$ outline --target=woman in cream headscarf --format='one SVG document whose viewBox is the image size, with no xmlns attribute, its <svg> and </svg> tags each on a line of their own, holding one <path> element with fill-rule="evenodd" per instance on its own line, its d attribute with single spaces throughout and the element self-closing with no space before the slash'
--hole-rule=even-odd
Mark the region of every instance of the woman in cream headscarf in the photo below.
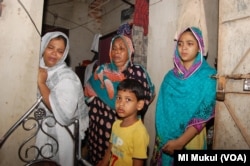
<svg viewBox="0 0 250 166">
<path fill-rule="evenodd" d="M 80 129 L 80 140 L 84 138 L 84 133 L 88 126 L 88 116 L 87 107 L 85 103 L 83 91 L 81 83 L 78 77 L 64 62 L 69 52 L 69 42 L 68 38 L 64 33 L 58 32 L 49 32 L 42 37 L 40 57 L 40 66 L 38 76 L 38 83 L 39 93 L 42 97 L 42 103 L 38 106 L 46 110 L 46 116 L 53 116 L 58 123 L 53 128 L 48 125 L 53 124 L 53 120 L 50 118 L 42 123 L 42 128 L 48 135 L 46 135 L 40 130 L 37 136 L 36 145 L 40 148 L 42 156 L 43 155 L 50 158 L 52 156 L 61 166 L 72 166 L 74 157 L 74 146 L 73 141 L 69 133 L 65 130 L 64 126 L 69 126 L 72 131 L 73 127 L 69 125 L 76 119 L 79 119 Z M 59 142 L 59 147 L 57 147 L 52 137 L 53 137 Z M 47 143 L 53 145 L 53 147 L 46 145 Z"/>
<path fill-rule="evenodd" d="M 130 78 L 135 79 L 142 83 L 145 89 L 145 94 L 147 97 L 145 101 L 145 105 L 141 115 L 142 119 L 148 107 L 154 96 L 154 86 L 151 82 L 151 80 L 146 70 L 141 66 L 132 62 L 132 57 L 134 50 L 132 42 L 130 38 L 124 35 L 116 35 L 112 40 L 110 46 L 110 50 L 109 54 L 110 58 L 110 63 L 103 64 L 97 67 L 94 73 L 90 78 L 88 82 L 85 86 L 85 93 L 86 97 L 89 97 L 89 103 L 90 109 L 89 113 L 90 119 L 90 123 L 88 133 L 89 152 L 90 162 L 95 165 L 102 159 L 107 149 L 109 144 L 109 140 L 111 133 L 111 128 L 113 123 L 117 117 L 115 109 L 115 104 L 117 89 L 119 83 L 126 78 Z"/>
</svg>

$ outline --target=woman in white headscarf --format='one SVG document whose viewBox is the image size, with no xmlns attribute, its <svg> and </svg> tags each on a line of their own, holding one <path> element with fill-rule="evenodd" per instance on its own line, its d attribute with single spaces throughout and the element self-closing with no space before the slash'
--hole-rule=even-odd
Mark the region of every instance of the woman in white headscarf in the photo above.
<svg viewBox="0 0 250 166">
<path fill-rule="evenodd" d="M 48 135 L 45 134 L 40 130 L 37 136 L 36 144 L 40 149 L 40 153 L 44 156 L 53 159 L 63 166 L 69 166 L 73 165 L 74 144 L 72 139 L 66 130 L 64 126 L 69 126 L 72 131 L 73 129 L 72 123 L 75 119 L 79 119 L 80 129 L 80 140 L 84 138 L 84 133 L 88 126 L 88 116 L 87 107 L 84 101 L 84 96 L 81 82 L 76 74 L 64 62 L 69 52 L 69 42 L 68 38 L 64 33 L 58 32 L 49 32 L 42 37 L 40 56 L 40 64 L 38 76 L 38 83 L 39 93 L 42 97 L 42 102 L 39 107 L 46 110 L 46 116 L 51 116 L 55 118 L 58 123 L 53 127 L 49 127 L 54 123 L 52 118 L 47 119 L 42 124 L 42 128 Z M 58 142 L 59 150 L 53 138 L 53 136 Z M 52 146 L 45 145 L 50 143 Z"/>
</svg>

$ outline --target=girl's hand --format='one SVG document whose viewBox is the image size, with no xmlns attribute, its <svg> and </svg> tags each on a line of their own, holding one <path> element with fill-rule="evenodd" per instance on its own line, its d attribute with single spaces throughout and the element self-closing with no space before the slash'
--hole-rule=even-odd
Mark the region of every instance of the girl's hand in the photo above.
<svg viewBox="0 0 250 166">
<path fill-rule="evenodd" d="M 164 153 L 166 153 L 170 155 L 173 155 L 174 154 L 174 150 L 179 150 L 183 149 L 184 145 L 177 139 L 173 140 L 171 140 L 166 143 L 163 147 L 162 149 Z"/>
</svg>

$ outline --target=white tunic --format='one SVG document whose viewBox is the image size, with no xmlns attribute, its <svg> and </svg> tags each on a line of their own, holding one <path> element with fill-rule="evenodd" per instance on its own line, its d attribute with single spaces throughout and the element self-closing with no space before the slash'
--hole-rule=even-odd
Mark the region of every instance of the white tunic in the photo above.
<svg viewBox="0 0 250 166">
<path fill-rule="evenodd" d="M 59 150 L 57 154 L 54 158 L 60 165 L 65 166 L 72 166 L 74 157 L 74 147 L 73 140 L 67 132 L 64 126 L 69 126 L 75 119 L 79 119 L 80 129 L 80 139 L 79 146 L 81 143 L 81 139 L 84 139 L 86 129 L 87 129 L 89 120 L 88 117 L 88 108 L 84 101 L 84 97 L 82 85 L 77 75 L 68 67 L 64 61 L 68 55 L 69 47 L 69 43 L 68 39 L 66 35 L 60 32 L 52 32 L 48 33 L 42 38 L 40 60 L 40 67 L 46 68 L 48 72 L 48 77 L 46 83 L 50 91 L 49 99 L 52 111 L 52 112 L 48 110 L 46 106 L 42 102 L 38 107 L 46 109 L 46 116 L 50 115 L 55 117 L 56 121 L 58 122 L 55 127 L 48 127 L 44 122 L 42 126 L 45 132 L 52 135 L 58 141 L 59 145 Z M 64 54 L 62 58 L 55 66 L 51 67 L 45 66 L 42 55 L 49 41 L 59 35 L 63 35 L 67 40 L 67 45 Z M 53 143 L 53 151 L 57 150 L 56 149 L 56 145 L 52 138 L 46 135 L 39 131 L 36 141 L 36 146 L 41 147 L 47 143 Z M 50 147 L 48 146 L 42 150 L 42 154 L 51 155 Z M 46 122 L 53 124 L 52 118 Z M 73 130 L 73 126 L 70 126 L 71 131 Z M 79 147 L 79 153 L 80 151 L 80 146 Z"/>
</svg>

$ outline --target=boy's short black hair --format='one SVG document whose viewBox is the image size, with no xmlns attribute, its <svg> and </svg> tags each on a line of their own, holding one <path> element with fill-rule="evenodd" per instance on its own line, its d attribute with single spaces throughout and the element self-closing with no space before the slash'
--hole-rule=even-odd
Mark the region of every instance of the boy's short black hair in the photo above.
<svg viewBox="0 0 250 166">
<path fill-rule="evenodd" d="M 145 92 L 143 85 L 138 81 L 134 79 L 124 79 L 124 80 L 120 82 L 117 88 L 117 91 L 123 91 L 127 90 L 133 92 L 135 95 L 138 101 L 139 100 L 144 100 L 145 98 L 144 90 Z"/>
</svg>

